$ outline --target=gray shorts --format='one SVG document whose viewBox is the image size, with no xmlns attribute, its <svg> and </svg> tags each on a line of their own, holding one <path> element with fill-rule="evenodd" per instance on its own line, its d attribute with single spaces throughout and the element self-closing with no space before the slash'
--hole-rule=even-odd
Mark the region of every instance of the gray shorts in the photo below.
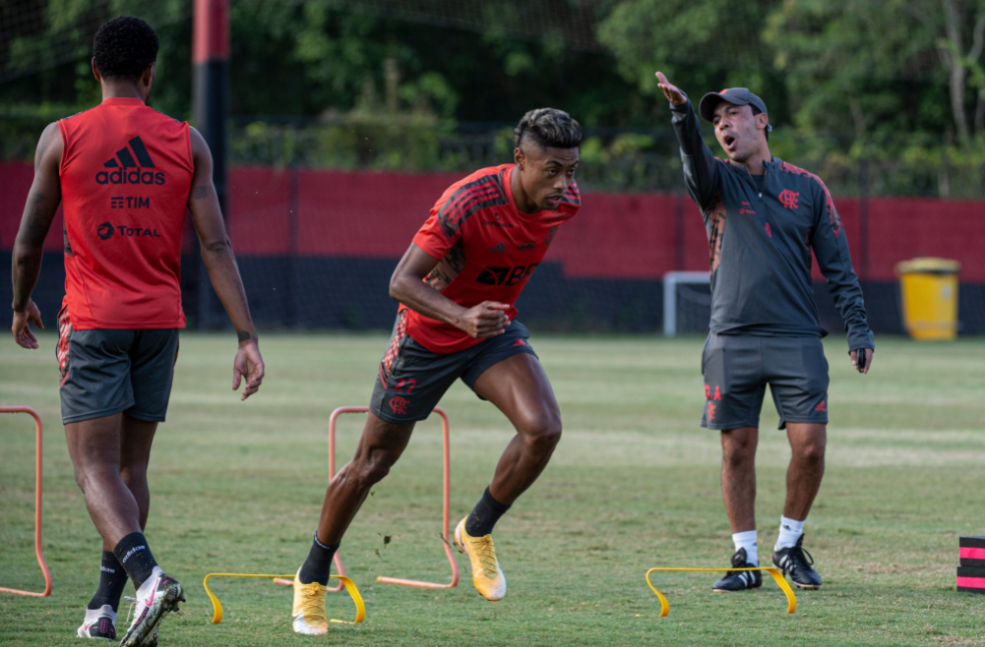
<svg viewBox="0 0 985 647">
<path fill-rule="evenodd" d="M 727 430 L 750 426 L 757 427 L 767 383 L 780 418 L 779 429 L 785 428 L 787 422 L 804 423 L 827 423 L 828 366 L 820 337 L 774 337 L 743 335 L 721 335 L 710 333 L 704 346 L 702 361 L 706 400 L 700 426 L 720 430 Z"/>
<path fill-rule="evenodd" d="M 118 330 L 73 330 L 64 308 L 58 319 L 59 343 L 56 351 L 61 375 L 60 394 L 63 425 L 116 414 L 122 412 L 135 419 L 152 422 L 164 422 L 167 410 L 178 349 L 178 329 Z"/>
<path fill-rule="evenodd" d="M 513 321 L 502 335 L 484 340 L 465 350 L 449 354 L 437 354 L 425 348 L 403 331 L 403 310 L 397 320 L 389 345 L 381 363 L 369 406 L 374 414 L 387 422 L 402 424 L 426 419 L 451 385 L 460 377 L 471 389 L 482 374 L 495 364 L 521 352 L 537 356 L 528 341 L 529 333 L 523 324 Z"/>
</svg>

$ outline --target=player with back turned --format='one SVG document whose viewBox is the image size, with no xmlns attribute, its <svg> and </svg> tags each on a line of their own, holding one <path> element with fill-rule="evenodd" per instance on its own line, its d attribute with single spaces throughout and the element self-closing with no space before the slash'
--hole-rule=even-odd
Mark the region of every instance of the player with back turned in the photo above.
<svg viewBox="0 0 985 647">
<path fill-rule="evenodd" d="M 818 177 L 772 156 L 768 145 L 769 119 L 764 101 L 743 87 L 705 94 L 699 105 L 700 116 L 714 124 L 716 137 L 728 160 L 718 160 L 704 142 L 697 117 L 686 95 L 657 71 L 660 89 L 671 104 L 672 121 L 678 136 L 688 191 L 702 211 L 709 241 L 712 301 L 710 331 L 702 356 L 706 401 L 701 426 L 720 430 L 723 450 L 722 489 L 735 549 L 731 564 L 736 568 L 759 565 L 755 511 L 755 459 L 760 411 L 767 383 L 793 450 L 786 478 L 786 500 L 772 561 L 800 588 L 817 589 L 822 582 L 803 548 L 803 527 L 822 480 L 826 442 L 828 369 L 821 342 L 822 330 L 811 284 L 811 254 L 812 250 L 846 326 L 851 363 L 864 373 L 870 368 L 874 346 L 858 281 L 852 266 L 844 230 L 830 193 Z M 761 586 L 760 571 L 734 571 L 714 583 L 715 591 L 737 591 Z"/>
<path fill-rule="evenodd" d="M 184 599 L 181 585 L 158 567 L 144 534 L 150 498 L 146 475 L 155 428 L 165 420 L 178 348 L 178 329 L 185 327 L 180 290 L 180 249 L 186 211 L 190 211 L 213 286 L 238 333 L 239 347 L 234 359 L 234 390 L 246 378 L 243 401 L 260 387 L 264 369 L 244 290 L 226 232 L 212 178 L 212 158 L 207 144 L 195 129 L 146 107 L 154 81 L 158 39 L 152 28 L 140 19 L 123 15 L 104 24 L 95 35 L 91 70 L 101 86 L 103 101 L 96 107 L 48 126 L 40 138 L 35 159 L 35 174 L 13 253 L 13 336 L 21 347 L 39 348 L 28 323 L 41 327 L 40 311 L 30 298 L 40 273 L 44 241 L 60 203 L 64 208 L 64 249 L 67 291 L 58 317 L 61 408 L 70 457 L 90 515 L 103 540 L 100 582 L 77 633 L 80 638 L 115 639 L 117 610 L 128 577 L 137 589 L 131 624 L 121 646 L 156 645 L 159 622 Z"/>
<path fill-rule="evenodd" d="M 579 161 L 580 125 L 561 110 L 545 108 L 527 112 L 515 130 L 514 163 L 482 169 L 446 189 L 391 276 L 390 296 L 401 303 L 390 343 L 383 357 L 370 402 L 370 412 L 354 457 L 333 479 L 327 488 L 319 524 L 308 556 L 295 577 L 293 628 L 296 633 L 320 635 L 326 633 L 325 596 L 331 561 L 346 530 L 374 484 L 384 478 L 407 445 L 416 422 L 427 418 L 451 384 L 460 378 L 482 399 L 492 402 L 510 420 L 517 432 L 500 458 L 492 481 L 473 510 L 455 529 L 455 542 L 471 559 L 473 583 L 486 600 L 497 601 L 506 594 L 506 581 L 496 557 L 491 534 L 497 521 L 535 480 L 546 466 L 562 433 L 559 409 L 547 377 L 528 339 L 528 331 L 516 318 L 515 302 L 536 267 L 541 263 L 560 226 L 576 214 L 581 202 L 574 176 Z"/>
</svg>

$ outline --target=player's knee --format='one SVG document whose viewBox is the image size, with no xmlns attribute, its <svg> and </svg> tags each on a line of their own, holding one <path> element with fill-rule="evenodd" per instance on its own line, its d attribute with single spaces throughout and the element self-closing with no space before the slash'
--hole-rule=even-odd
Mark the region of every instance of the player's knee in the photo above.
<svg viewBox="0 0 985 647">
<path fill-rule="evenodd" d="M 747 466 L 755 461 L 756 444 L 752 439 L 741 437 L 725 437 L 728 439 L 723 444 L 723 460 L 728 466 L 737 468 Z"/>
<path fill-rule="evenodd" d="M 355 475 L 362 487 L 369 487 L 377 483 L 382 480 L 388 475 L 391 468 L 397 459 L 388 452 L 375 451 L 355 465 Z"/>
<path fill-rule="evenodd" d="M 548 453 L 552 452 L 560 440 L 562 433 L 562 427 L 559 415 L 544 412 L 544 414 L 524 421 L 521 431 L 526 441 L 539 453 Z"/>
<path fill-rule="evenodd" d="M 111 469 L 105 466 L 89 464 L 83 465 L 74 465 L 74 471 L 75 481 L 84 494 L 91 488 L 96 487 L 101 483 L 116 476 Z"/>
<path fill-rule="evenodd" d="M 75 465 L 74 472 L 75 481 L 80 490 L 85 492 L 89 481 L 88 475 L 85 469 Z"/>
<path fill-rule="evenodd" d="M 803 443 L 797 450 L 797 456 L 800 462 L 811 465 L 818 465 L 823 464 L 825 456 L 825 442 L 822 440 L 814 440 Z"/>
</svg>

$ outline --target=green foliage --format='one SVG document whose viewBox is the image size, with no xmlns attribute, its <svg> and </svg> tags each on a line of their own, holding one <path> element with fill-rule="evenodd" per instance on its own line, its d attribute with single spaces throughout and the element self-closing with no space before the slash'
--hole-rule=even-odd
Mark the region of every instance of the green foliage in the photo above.
<svg viewBox="0 0 985 647">
<path fill-rule="evenodd" d="M 811 1 L 807 2 L 788 2 L 770 16 L 762 39 L 773 49 L 775 67 L 785 75 L 789 92 L 795 99 L 794 123 L 800 132 L 852 132 L 860 139 L 904 131 L 942 132 L 947 120 L 940 122 L 941 112 L 923 115 L 913 97 L 926 93 L 947 104 L 946 84 L 939 75 L 927 74 L 926 65 L 934 66 L 934 41 L 941 28 L 939 12 L 932 9 L 937 0 L 882 0 L 878 2 L 858 2 L 854 0 Z"/>
<path fill-rule="evenodd" d="M 915 195 L 982 196 L 981 161 L 985 122 L 985 69 L 976 35 L 985 18 L 985 0 L 599 0 L 588 5 L 560 0 L 415 3 L 252 0 L 231 3 L 231 110 L 234 117 L 232 163 L 304 164 L 316 167 L 467 171 L 471 165 L 508 162 L 512 148 L 508 126 L 533 107 L 549 105 L 567 110 L 589 129 L 581 175 L 586 186 L 603 189 L 668 190 L 679 187 L 679 161 L 666 110 L 652 74 L 659 68 L 696 99 L 706 91 L 732 86 L 748 86 L 766 99 L 774 129 L 771 145 L 777 155 L 821 173 L 836 192 L 858 193 L 859 162 L 866 159 L 870 192 Z M 47 32 L 16 35 L 0 45 L 1 71 L 42 70 L 0 84 L 0 154 L 5 159 L 30 159 L 39 130 L 49 121 L 89 107 L 100 99 L 88 65 L 92 31 L 105 19 L 123 12 L 142 16 L 156 28 L 162 41 L 152 106 L 179 119 L 191 119 L 192 0 L 41 0 L 30 5 L 43 13 Z M 592 33 L 587 25 L 580 36 L 559 17 L 576 10 L 595 19 L 595 49 L 582 50 Z"/>
<path fill-rule="evenodd" d="M 815 169 L 847 192 L 856 192 L 860 160 L 867 160 L 871 192 L 957 196 L 981 196 L 982 143 L 985 136 L 985 75 L 981 63 L 981 27 L 985 25 L 985 2 L 945 0 L 786 0 L 782 3 L 717 0 L 682 1 L 626 0 L 618 5 L 599 26 L 597 37 L 615 53 L 620 72 L 646 94 L 656 94 L 654 71 L 659 69 L 695 99 L 710 89 L 745 85 L 765 98 L 775 129 L 770 145 L 774 153 Z M 958 111 L 975 112 L 974 135 L 953 143 Z M 950 75 L 945 52 L 950 52 L 967 77 Z M 949 9 L 957 17 L 950 31 L 946 22 Z"/>
<path fill-rule="evenodd" d="M 741 0 L 628 0 L 617 4 L 598 29 L 598 40 L 608 46 L 617 59 L 619 71 L 648 95 L 658 95 L 654 73 L 658 69 L 672 78 L 687 76 L 687 87 L 717 89 L 731 85 L 747 86 L 759 73 L 768 51 L 758 38 L 756 30 L 745 27 L 764 24 L 767 14 L 764 3 Z"/>
</svg>

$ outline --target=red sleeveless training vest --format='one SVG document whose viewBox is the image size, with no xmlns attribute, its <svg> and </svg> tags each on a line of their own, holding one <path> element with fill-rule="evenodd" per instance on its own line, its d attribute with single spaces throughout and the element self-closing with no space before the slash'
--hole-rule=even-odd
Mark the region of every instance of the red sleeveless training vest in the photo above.
<svg viewBox="0 0 985 647">
<path fill-rule="evenodd" d="M 58 122 L 64 144 L 60 172 L 65 228 L 66 293 L 63 305 L 74 329 L 142 329 L 183 328 L 185 324 L 180 291 L 180 250 L 183 227 L 194 170 L 189 127 L 148 107 L 138 98 L 107 98 L 98 106 Z"/>
</svg>

